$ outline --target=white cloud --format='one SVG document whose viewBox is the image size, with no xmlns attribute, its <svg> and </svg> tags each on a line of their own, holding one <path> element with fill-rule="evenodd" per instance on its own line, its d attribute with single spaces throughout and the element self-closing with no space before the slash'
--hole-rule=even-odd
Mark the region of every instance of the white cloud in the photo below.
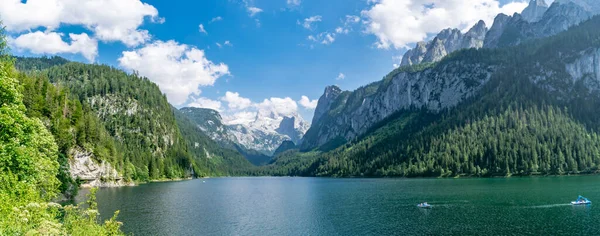
<svg viewBox="0 0 600 236">
<path fill-rule="evenodd" d="M 315 15 L 317 16 L 312 16 L 308 18 L 305 18 L 303 22 L 297 21 L 297 24 L 301 25 L 305 28 L 311 30 L 312 30 L 312 27 L 313 23 L 320 22 L 322 21 L 322 17 L 319 15 Z"/>
<path fill-rule="evenodd" d="M 254 17 L 257 14 L 263 12 L 263 10 L 259 8 L 255 7 L 247 7 L 247 11 L 249 12 L 250 16 L 250 17 Z"/>
<path fill-rule="evenodd" d="M 346 76 L 342 73 L 338 73 L 340 74 L 336 77 L 336 80 L 341 80 L 345 79 Z"/>
<path fill-rule="evenodd" d="M 346 15 L 345 19 L 343 21 L 342 19 L 343 25 L 344 26 L 337 27 L 335 30 L 336 33 L 341 34 L 348 34 L 352 29 L 353 25 L 359 23 L 360 21 L 360 17 L 353 15 Z"/>
<path fill-rule="evenodd" d="M 139 29 L 146 17 L 152 18 L 152 22 L 160 23 L 165 20 L 158 17 L 158 10 L 150 4 L 143 3 L 139 0 L 98 0 L 94 1 L 68 0 L 29 0 L 24 3 L 20 0 L 2 0 L 0 3 L 0 14 L 2 17 L 3 23 L 9 31 L 17 33 L 43 27 L 50 31 L 57 29 L 61 24 L 74 25 L 81 25 L 93 31 L 97 39 L 107 42 L 120 41 L 129 46 L 133 47 L 148 41 L 151 37 L 147 30 L 143 30 Z"/>
<path fill-rule="evenodd" d="M 221 21 L 224 19 L 220 16 L 219 16 L 212 18 L 210 22 L 209 23 L 209 24 L 212 23 L 219 21 Z"/>
<path fill-rule="evenodd" d="M 528 4 L 522 1 L 515 1 L 503 6 L 496 0 L 472 0 L 467 3 L 463 0 L 369 0 L 372 4 L 368 10 L 363 10 L 361 13 L 365 20 L 366 33 L 373 34 L 378 38 L 377 47 L 387 49 L 391 47 L 398 48 L 406 48 L 409 44 L 425 40 L 428 36 L 428 34 L 437 33 L 443 29 L 450 27 L 464 30 L 470 27 L 480 20 L 484 20 L 489 27 L 492 23 L 495 16 L 500 13 L 511 14 L 515 12 L 521 12 Z"/>
<path fill-rule="evenodd" d="M 335 41 L 336 33 L 323 32 L 316 35 L 309 35 L 307 38 L 308 40 L 326 45 L 328 45 L 334 42 Z"/>
<path fill-rule="evenodd" d="M 269 99 L 264 99 L 262 103 L 254 104 L 258 112 L 259 116 L 273 117 L 292 116 L 297 113 L 298 107 L 296 102 L 292 99 L 288 97 L 282 98 L 273 97 Z"/>
<path fill-rule="evenodd" d="M 318 103 L 318 100 L 311 100 L 306 96 L 302 96 L 300 100 L 298 102 L 300 105 L 307 109 L 315 109 Z"/>
<path fill-rule="evenodd" d="M 175 105 L 180 105 L 186 102 L 191 94 L 199 95 L 200 91 L 199 87 L 213 85 L 218 78 L 225 75 L 230 74 L 227 65 L 222 63 L 216 64 L 206 58 L 204 51 L 184 44 L 180 44 L 174 41 L 156 41 L 141 48 L 131 51 L 124 51 L 122 57 L 118 59 L 121 66 L 127 69 L 137 71 L 141 75 L 147 77 L 152 81 L 155 82 L 166 95 L 170 102 Z"/>
<path fill-rule="evenodd" d="M 287 4 L 291 6 L 299 6 L 301 4 L 301 0 L 287 0 Z"/>
<path fill-rule="evenodd" d="M 208 34 L 203 25 L 204 24 L 200 24 L 199 27 L 199 32 L 206 34 Z"/>
<path fill-rule="evenodd" d="M 186 105 L 190 107 L 205 108 L 212 109 L 220 112 L 221 111 L 221 107 L 222 105 L 220 101 L 212 100 L 207 98 L 201 97 L 197 98 L 191 98 L 191 102 Z"/>
<path fill-rule="evenodd" d="M 221 101 L 227 103 L 227 109 L 221 112 L 225 123 L 230 124 L 248 124 L 254 121 L 258 118 L 277 119 L 292 116 L 298 114 L 298 103 L 292 99 L 288 97 L 283 98 L 273 97 L 266 99 L 259 103 L 253 102 L 249 99 L 241 96 L 238 92 L 227 91 L 224 96 L 220 98 Z M 308 102 L 304 105 L 308 106 L 307 109 L 314 109 L 309 107 L 316 106 L 316 100 L 310 101 L 305 95 L 299 102 Z"/>
<path fill-rule="evenodd" d="M 224 97 L 220 98 L 220 100 L 228 103 L 228 107 L 231 109 L 238 110 L 245 109 L 251 106 L 252 104 L 251 100 L 250 99 L 241 97 L 238 92 L 233 92 L 227 91 Z"/>
<path fill-rule="evenodd" d="M 218 43 L 214 43 L 220 48 L 222 48 L 222 44 L 221 44 L 217 42 Z"/>
<path fill-rule="evenodd" d="M 227 40 L 227 41 L 224 42 L 223 45 L 231 46 L 232 48 L 233 44 L 231 43 L 229 43 L 231 42 Z"/>
<path fill-rule="evenodd" d="M 12 47 L 18 50 L 27 50 L 34 54 L 54 54 L 67 53 L 76 54 L 78 53 L 84 56 L 88 61 L 93 62 L 98 53 L 98 43 L 95 39 L 91 39 L 86 33 L 78 34 L 69 34 L 70 43 L 63 41 L 62 36 L 64 35 L 54 32 L 45 32 L 38 31 L 21 35 L 14 39 L 9 40 Z"/>
<path fill-rule="evenodd" d="M 333 43 L 335 40 L 335 34 L 331 33 L 325 33 L 323 37 L 323 40 L 321 42 L 322 44 L 326 44 L 327 45 Z"/>
</svg>

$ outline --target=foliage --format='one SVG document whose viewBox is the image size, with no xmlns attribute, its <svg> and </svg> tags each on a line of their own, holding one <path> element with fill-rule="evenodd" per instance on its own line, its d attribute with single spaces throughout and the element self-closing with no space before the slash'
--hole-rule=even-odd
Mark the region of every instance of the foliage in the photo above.
<svg viewBox="0 0 600 236">
<path fill-rule="evenodd" d="M 450 55 L 434 65 L 424 65 L 429 70 L 440 70 L 456 64 L 481 63 L 498 66 L 498 70 L 477 94 L 453 109 L 436 113 L 420 110 L 402 110 L 376 125 L 362 137 L 340 144 L 333 150 L 320 148 L 327 152 L 287 152 L 278 156 L 273 164 L 262 169 L 263 173 L 279 175 L 326 176 L 464 176 L 508 176 L 512 175 L 597 173 L 599 169 L 600 160 L 598 132 L 600 132 L 600 119 L 599 115 L 600 93 L 585 79 L 574 82 L 565 69 L 565 64 L 572 62 L 586 50 L 600 47 L 600 33 L 596 30 L 600 25 L 600 17 L 596 17 L 568 31 L 555 36 L 526 43 L 516 47 L 497 49 L 463 50 Z M 533 79 L 541 77 L 545 80 L 534 83 Z"/>
<path fill-rule="evenodd" d="M 0 60 L 0 217 L 0 235 L 117 235 L 122 234 L 119 229 L 120 224 L 116 220 L 116 216 L 102 225 L 97 224 L 97 210 L 92 208 L 85 210 L 79 207 L 68 206 L 64 207 L 58 204 L 47 202 L 56 196 L 59 191 L 59 181 L 56 176 L 59 172 L 58 153 L 58 147 L 53 136 L 38 118 L 33 118 L 26 115 L 26 108 L 23 102 L 22 86 L 20 84 L 12 61 L 3 56 Z M 5 42 L 3 37 L 0 41 L 0 52 L 5 52 Z"/>
</svg>

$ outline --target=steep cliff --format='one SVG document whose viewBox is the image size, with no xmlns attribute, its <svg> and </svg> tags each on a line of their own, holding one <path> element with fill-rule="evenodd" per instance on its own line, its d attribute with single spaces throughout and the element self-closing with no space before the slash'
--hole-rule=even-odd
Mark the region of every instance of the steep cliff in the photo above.
<svg viewBox="0 0 600 236">
<path fill-rule="evenodd" d="M 466 176 L 493 176 L 600 173 L 600 159 L 597 154 L 600 143 L 600 42 L 600 15 L 555 36 L 525 42 L 517 46 L 497 49 L 464 50 L 443 59 L 439 63 L 399 69 L 384 80 L 348 93 L 341 107 L 335 106 L 318 123 L 313 125 L 305 137 L 305 144 L 327 142 L 316 151 L 304 152 L 286 152 L 276 159 L 270 167 L 273 173 L 284 175 L 288 174 L 312 176 Z M 418 76 L 443 84 L 463 73 L 470 73 L 470 68 L 489 77 L 479 86 L 465 95 L 469 98 L 457 99 L 448 98 L 447 109 L 439 109 L 441 103 L 437 100 L 428 99 L 430 103 L 417 102 L 415 107 L 399 109 L 351 140 L 332 141 L 318 140 L 330 130 L 335 134 L 347 135 L 346 131 L 356 132 L 355 124 L 365 124 L 353 117 L 339 113 L 366 115 L 370 119 L 377 119 L 367 113 L 358 113 L 363 102 L 367 103 L 387 91 L 387 85 L 404 76 L 414 76 L 408 81 L 420 81 Z M 390 106 L 386 103 L 410 104 L 416 98 L 403 91 L 415 91 L 407 83 L 394 93 L 385 96 L 377 103 L 371 103 L 366 109 L 371 111 Z M 447 71 L 442 80 L 434 77 L 440 71 Z M 395 94 L 404 94 L 403 99 L 395 101 Z"/>
<path fill-rule="evenodd" d="M 531 0 L 530 4 L 523 10 L 521 14 L 524 20 L 528 21 L 529 22 L 536 22 L 540 20 L 543 16 L 546 11 L 549 7 L 545 0 Z"/>
<path fill-rule="evenodd" d="M 400 66 L 406 66 L 430 62 L 437 62 L 447 55 L 458 50 L 468 48 L 481 48 L 483 45 L 484 39 L 487 32 L 487 28 L 484 21 L 480 21 L 471 28 L 468 32 L 464 34 L 458 29 L 446 29 L 442 31 L 431 41 L 427 43 L 423 42 L 419 42 L 414 49 L 408 50 L 403 57 Z"/>
<path fill-rule="evenodd" d="M 571 1 L 564 1 L 562 2 L 554 2 L 537 21 L 531 21 L 528 15 L 523 16 L 518 14 L 512 16 L 498 15 L 495 19 L 494 24 L 488 33 L 485 38 L 484 47 L 489 48 L 496 48 L 500 47 L 513 46 L 529 40 L 551 36 L 564 31 L 571 27 L 589 19 L 600 12 L 589 10 L 590 9 Z"/>
<path fill-rule="evenodd" d="M 400 69 L 393 72 L 384 80 L 350 92 L 348 96 L 340 96 L 334 103 L 337 107 L 331 107 L 329 112 L 324 115 L 318 122 L 313 124 L 305 136 L 301 146 L 304 150 L 322 146 L 333 141 L 342 143 L 353 139 L 366 132 L 371 127 L 382 120 L 400 110 L 413 109 L 424 109 L 435 112 L 454 107 L 459 103 L 470 97 L 488 81 L 492 73 L 496 70 L 496 66 L 484 63 L 472 63 L 458 60 L 446 63 L 419 71 L 409 71 Z"/>
</svg>

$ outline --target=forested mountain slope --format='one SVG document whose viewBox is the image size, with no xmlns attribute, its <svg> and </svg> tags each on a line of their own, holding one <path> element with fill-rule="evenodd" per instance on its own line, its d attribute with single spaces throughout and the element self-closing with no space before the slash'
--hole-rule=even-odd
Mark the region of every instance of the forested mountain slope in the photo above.
<svg viewBox="0 0 600 236">
<path fill-rule="evenodd" d="M 95 185 L 106 185 L 121 184 L 133 181 L 145 181 L 155 179 L 232 174 L 232 170 L 250 164 L 242 158 L 234 160 L 241 155 L 235 151 L 224 150 L 201 133 L 190 136 L 183 135 L 180 125 L 185 125 L 177 115 L 157 86 L 145 78 L 103 65 L 93 65 L 71 62 L 65 63 L 64 59 L 54 58 L 17 58 L 17 67 L 26 72 L 21 74 L 20 78 L 25 88 L 27 112 L 32 116 L 42 119 L 52 132 L 59 144 L 62 169 L 66 176 L 71 175 L 71 183 L 76 179 L 81 179 Z M 227 161 L 208 161 L 209 157 L 218 156 Z M 198 147 L 207 151 L 197 152 Z M 62 182 L 69 182 L 67 178 Z"/>
<path fill-rule="evenodd" d="M 326 135 L 342 140 L 336 149 L 328 152 L 330 142 L 317 142 L 321 148 L 307 153 L 286 152 L 276 158 L 274 164 L 265 169 L 265 173 L 328 176 L 427 176 L 541 174 L 587 173 L 598 171 L 600 162 L 598 131 L 600 131 L 600 37 L 600 17 L 596 17 L 558 35 L 529 42 L 515 47 L 496 49 L 463 50 L 452 54 L 438 63 L 397 69 L 381 81 L 362 88 L 348 95 L 341 93 L 333 101 L 329 112 L 320 118 L 321 123 L 343 119 L 380 120 L 369 125 L 357 126 L 360 122 L 351 122 L 347 131 L 340 127 L 338 135 L 326 134 L 327 130 L 338 133 L 337 126 L 324 126 L 323 132 L 313 137 L 309 135 L 314 126 L 308 132 L 305 140 Z M 447 86 L 454 87 L 455 95 L 441 99 Z M 454 101 L 452 106 L 439 106 L 458 95 L 460 99 Z M 386 108 L 399 106 L 403 106 L 395 112 Z M 363 132 L 356 132 L 356 127 L 362 128 Z M 465 74 L 482 76 L 464 76 Z"/>
<path fill-rule="evenodd" d="M 26 107 L 23 101 L 29 94 L 23 95 L 24 88 L 20 82 L 25 78 L 15 70 L 13 64 L 13 59 L 6 55 L 6 42 L 0 29 L 0 235 L 121 235 L 119 228 L 121 224 L 115 220 L 116 216 L 106 221 L 103 225 L 97 224 L 99 217 L 96 203 L 93 197 L 87 202 L 89 206 L 85 209 L 70 205 L 64 206 L 51 202 L 60 192 L 61 180 L 56 177 L 61 175 L 59 160 L 60 148 L 53 134 L 46 127 L 53 129 L 64 126 L 64 122 L 69 123 L 72 119 L 63 118 L 55 116 L 56 112 L 45 109 L 30 111 Z M 64 90 L 56 89 L 42 89 L 53 98 L 48 101 L 56 102 L 62 106 L 62 102 L 69 103 L 67 99 L 61 98 Z M 53 117 L 57 119 L 47 119 L 43 120 L 28 116 L 37 112 L 42 112 L 39 117 Z M 30 79 L 31 85 L 40 80 Z M 66 104 L 65 107 L 78 106 L 75 104 Z M 45 104 L 43 101 L 34 104 Z M 87 119 L 81 117 L 80 121 Z"/>
</svg>

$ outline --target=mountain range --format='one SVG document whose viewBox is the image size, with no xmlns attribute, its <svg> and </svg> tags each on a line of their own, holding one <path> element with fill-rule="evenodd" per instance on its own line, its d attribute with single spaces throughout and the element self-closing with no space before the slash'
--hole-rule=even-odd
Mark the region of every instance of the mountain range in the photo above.
<svg viewBox="0 0 600 236">
<path fill-rule="evenodd" d="M 226 124 L 219 112 L 211 109 L 187 107 L 179 110 L 193 121 L 194 121 L 199 128 L 214 140 L 227 147 L 232 147 L 239 146 L 239 149 L 253 150 L 268 156 L 272 156 L 275 151 L 284 141 L 289 140 L 298 145 L 309 126 L 309 125 L 301 116 L 296 113 L 285 116 L 271 112 L 263 114 L 264 112 L 259 111 L 253 120 L 248 122 L 235 122 Z"/>
<path fill-rule="evenodd" d="M 461 64 L 445 64 L 445 69 L 436 71 L 426 70 L 415 73 L 410 73 L 413 68 L 402 67 L 389 74 L 385 79 L 360 88 L 352 92 L 343 92 L 338 88 L 328 88 L 319 100 L 315 115 L 311 128 L 307 133 L 301 146 L 303 150 L 306 150 L 330 144 L 339 144 L 352 140 L 368 131 L 372 126 L 398 111 L 413 108 L 424 108 L 434 113 L 451 108 L 470 97 L 484 85 L 499 68 L 495 65 L 459 63 Z M 417 43 L 416 48 L 408 51 L 404 56 L 403 65 L 430 66 L 426 63 L 438 62 L 450 53 L 461 49 L 472 48 L 495 48 L 512 46 L 535 39 L 554 35 L 582 22 L 599 13 L 598 8 L 591 0 L 565 1 L 556 1 L 548 8 L 543 0 L 532 0 L 524 12 L 526 18 L 517 13 L 513 16 L 498 15 L 489 31 L 485 27 L 485 23 L 481 21 L 464 35 L 486 35 L 482 37 L 466 37 L 457 29 L 445 29 L 429 43 Z M 471 46 L 464 43 L 465 38 L 478 38 L 479 40 Z M 329 114 L 323 119 L 321 113 Z M 461 75 L 454 72 L 461 71 Z M 405 70 L 409 73 L 400 73 Z"/>
<path fill-rule="evenodd" d="M 556 1 L 550 7 L 533 0 L 524 15 L 516 14 L 512 16 L 499 15 L 483 40 L 483 46 L 459 49 L 443 57 L 397 68 L 381 80 L 351 91 L 343 91 L 335 86 L 327 87 L 319 100 L 312 126 L 307 132 L 299 149 L 286 151 L 275 157 L 265 173 L 276 175 L 338 176 L 449 176 L 472 175 L 478 176 L 582 173 L 594 173 L 599 170 L 600 159 L 597 154 L 600 93 L 600 49 L 598 28 L 600 24 L 596 4 L 591 1 Z M 464 36 L 455 30 L 455 37 L 447 37 L 449 30 L 445 30 L 430 42 L 417 45 L 437 45 L 441 48 L 451 45 L 459 45 Z M 404 58 L 415 58 L 414 49 Z M 425 49 L 422 55 L 435 54 Z M 457 39 L 451 42 L 442 40 Z"/>
</svg>

